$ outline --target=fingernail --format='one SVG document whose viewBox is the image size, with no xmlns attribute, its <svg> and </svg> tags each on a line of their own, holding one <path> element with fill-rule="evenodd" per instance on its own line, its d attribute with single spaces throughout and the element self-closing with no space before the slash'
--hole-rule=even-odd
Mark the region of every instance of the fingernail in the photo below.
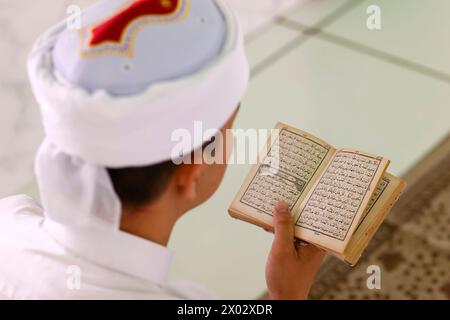
<svg viewBox="0 0 450 320">
<path fill-rule="evenodd" d="M 275 207 L 275 211 L 283 213 L 283 212 L 287 212 L 289 211 L 289 207 L 288 207 L 287 203 L 283 202 L 279 202 Z"/>
</svg>

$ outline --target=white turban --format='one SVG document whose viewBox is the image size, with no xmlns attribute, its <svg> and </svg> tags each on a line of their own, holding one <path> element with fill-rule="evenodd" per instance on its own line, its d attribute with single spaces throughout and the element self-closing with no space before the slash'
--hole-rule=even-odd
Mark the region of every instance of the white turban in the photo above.
<svg viewBox="0 0 450 320">
<path fill-rule="evenodd" d="M 146 166 L 170 160 L 172 151 L 176 144 L 171 138 L 174 131 L 183 128 L 194 134 L 194 121 L 202 121 L 203 128 L 221 128 L 231 116 L 245 92 L 249 76 L 249 69 L 243 46 L 243 36 L 235 16 L 221 0 L 170 0 L 174 5 L 172 12 L 161 15 L 140 15 L 128 25 L 120 43 L 112 44 L 106 40 L 104 45 L 97 46 L 87 43 L 83 37 L 92 33 L 93 28 L 113 14 L 117 15 L 126 10 L 139 10 L 139 5 L 153 4 L 159 0 L 132 1 L 125 9 L 122 1 L 106 0 L 86 10 L 81 16 L 82 27 L 79 31 L 69 29 L 65 20 L 38 38 L 30 56 L 28 65 L 30 81 L 41 110 L 46 137 L 38 152 L 35 168 L 46 217 L 56 222 L 67 224 L 90 225 L 94 224 L 119 229 L 121 205 L 105 168 Z M 200 147 L 205 141 L 193 141 L 192 150 Z M 111 33 L 99 34 L 107 40 Z"/>
</svg>

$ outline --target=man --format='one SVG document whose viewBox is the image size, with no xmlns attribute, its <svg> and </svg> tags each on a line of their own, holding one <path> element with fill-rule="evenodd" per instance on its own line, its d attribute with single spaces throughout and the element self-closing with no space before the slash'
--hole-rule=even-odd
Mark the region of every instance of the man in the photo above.
<svg viewBox="0 0 450 320">
<path fill-rule="evenodd" d="M 39 38 L 29 58 L 29 73 L 33 89 L 41 108 L 46 137 L 38 152 L 36 160 L 36 173 L 43 206 L 23 195 L 0 200 L 0 296 L 10 299 L 206 299 L 215 297 L 193 284 L 167 282 L 172 252 L 166 247 L 174 225 L 180 217 L 212 196 L 222 180 L 227 165 L 218 163 L 208 165 L 202 162 L 197 151 L 214 143 L 217 150 L 222 150 L 224 163 L 229 156 L 225 131 L 231 128 L 248 81 L 248 67 L 242 43 L 242 34 L 234 15 L 225 4 L 218 0 L 147 0 L 133 1 L 105 0 L 86 10 L 81 17 L 82 29 L 74 30 L 62 23 L 51 29 Z M 295 245 L 291 217 L 285 204 L 281 203 L 274 209 L 275 240 L 267 262 L 266 277 L 269 294 L 274 299 L 295 299 L 306 298 L 313 279 L 323 257 L 323 252 L 311 246 L 302 247 Z M 173 154 L 176 143 L 171 135 L 182 127 L 193 133 L 194 121 L 202 121 L 203 126 L 217 130 L 183 149 L 181 154 Z"/>
</svg>

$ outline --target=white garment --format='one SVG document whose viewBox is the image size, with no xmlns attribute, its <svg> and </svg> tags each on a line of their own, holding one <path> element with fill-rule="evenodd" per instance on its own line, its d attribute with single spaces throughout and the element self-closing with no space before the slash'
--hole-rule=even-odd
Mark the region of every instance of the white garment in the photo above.
<svg viewBox="0 0 450 320">
<path fill-rule="evenodd" d="M 0 297 L 8 299 L 212 299 L 217 298 L 205 290 L 189 283 L 167 283 L 167 277 L 173 253 L 167 248 L 124 232 L 107 229 L 78 229 L 56 223 L 44 218 L 43 209 L 36 201 L 26 196 L 15 196 L 0 200 Z"/>
</svg>

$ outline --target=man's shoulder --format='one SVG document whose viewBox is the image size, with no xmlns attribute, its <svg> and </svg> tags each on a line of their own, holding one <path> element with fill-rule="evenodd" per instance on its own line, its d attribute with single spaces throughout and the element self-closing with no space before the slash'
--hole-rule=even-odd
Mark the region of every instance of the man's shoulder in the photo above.
<svg viewBox="0 0 450 320">
<path fill-rule="evenodd" d="M 4 218 L 8 216 L 10 217 L 21 214 L 33 215 L 37 215 L 41 216 L 43 211 L 41 206 L 37 201 L 30 197 L 25 195 L 16 195 L 0 199 L 0 219 Z"/>
</svg>

